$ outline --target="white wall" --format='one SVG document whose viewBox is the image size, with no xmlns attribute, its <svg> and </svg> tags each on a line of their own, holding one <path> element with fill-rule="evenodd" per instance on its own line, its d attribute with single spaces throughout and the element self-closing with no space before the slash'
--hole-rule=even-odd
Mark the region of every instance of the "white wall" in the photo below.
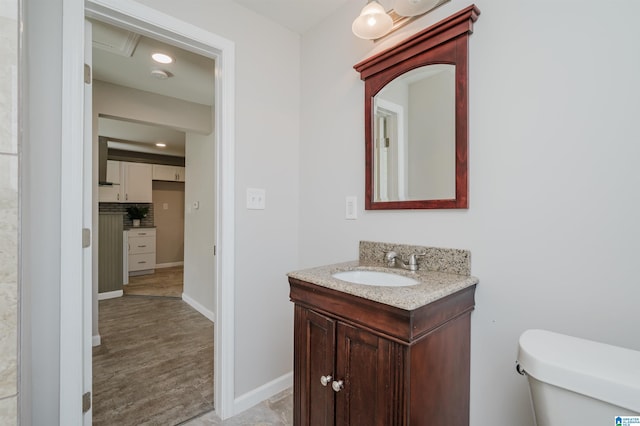
<svg viewBox="0 0 640 426">
<path fill-rule="evenodd" d="M 129 119 L 144 123 L 152 124 L 182 131 L 194 131 L 204 134 L 209 134 L 212 130 L 212 108 L 208 106 L 126 87 L 96 80 L 93 82 L 94 108 L 99 108 L 93 114 Z"/>
<path fill-rule="evenodd" d="M 199 135 L 187 133 L 185 147 L 186 151 L 185 200 L 185 232 L 184 263 L 184 285 L 183 292 L 185 299 L 190 302 L 194 301 L 204 309 L 210 319 L 214 317 L 216 303 L 215 294 L 215 263 L 213 254 L 215 223 L 215 146 L 213 134 L 209 135 Z M 193 208 L 193 202 L 198 202 L 198 208 Z"/>
<path fill-rule="evenodd" d="M 21 424 L 43 425 L 59 419 L 60 361 L 60 249 L 61 189 L 60 185 L 61 125 L 61 101 L 62 62 L 60 55 L 62 47 L 62 1 L 35 0 L 24 3 L 25 20 L 24 49 L 25 66 L 21 72 L 25 78 L 20 111 L 24 127 L 20 173 L 21 209 L 20 213 L 21 229 L 20 241 L 21 249 L 20 305 L 21 312 L 19 384 Z"/>
<path fill-rule="evenodd" d="M 636 82 L 640 69 L 638 16 L 640 3 L 631 0 L 571 2 L 540 1 L 534 6 L 521 0 L 477 0 L 481 13 L 470 40 L 469 87 L 470 140 L 470 209 L 459 211 L 359 211 L 359 221 L 344 220 L 344 196 L 357 193 L 363 206 L 364 174 L 363 84 L 352 66 L 371 54 L 471 4 L 463 0 L 454 0 L 378 44 L 354 38 L 349 29 L 362 5 L 351 1 L 322 25 L 302 37 L 302 124 L 300 154 L 300 249 L 302 265 L 309 266 L 357 258 L 357 241 L 364 239 L 470 249 L 472 253 L 472 274 L 480 278 L 472 320 L 471 425 L 480 426 L 495 424 L 533 425 L 526 380 L 514 372 L 518 336 L 528 328 L 545 328 L 640 350 L 640 332 L 635 314 L 640 288 L 637 284 L 637 250 L 640 171 L 636 165 L 640 154 L 636 122 L 640 112 L 640 87 Z"/>
<path fill-rule="evenodd" d="M 288 297 L 288 284 L 285 273 L 298 267 L 298 163 L 300 88 L 300 40 L 299 36 L 228 0 L 204 1 L 142 0 L 144 4 L 221 36 L 235 43 L 236 162 L 235 167 L 236 202 L 235 257 L 235 394 L 239 397 L 292 371 L 293 331 L 293 308 Z M 266 210 L 246 210 L 246 191 L 248 187 L 266 189 Z"/>
</svg>

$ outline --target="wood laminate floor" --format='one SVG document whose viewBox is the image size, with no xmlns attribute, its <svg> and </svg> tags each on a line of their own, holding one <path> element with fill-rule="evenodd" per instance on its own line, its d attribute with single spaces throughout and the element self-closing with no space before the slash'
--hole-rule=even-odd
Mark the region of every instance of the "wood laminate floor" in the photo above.
<svg viewBox="0 0 640 426">
<path fill-rule="evenodd" d="M 97 426 L 106 425 L 175 425 L 213 409 L 213 323 L 179 299 L 163 297 L 125 296 L 124 297 L 99 301 L 99 322 L 101 345 L 93 348 L 93 424 Z"/>
<path fill-rule="evenodd" d="M 136 295 L 157 296 L 181 298 L 183 290 L 183 265 L 171 267 L 155 269 L 156 273 L 129 277 L 129 283 L 123 286 L 123 293 L 126 295 Z"/>
</svg>

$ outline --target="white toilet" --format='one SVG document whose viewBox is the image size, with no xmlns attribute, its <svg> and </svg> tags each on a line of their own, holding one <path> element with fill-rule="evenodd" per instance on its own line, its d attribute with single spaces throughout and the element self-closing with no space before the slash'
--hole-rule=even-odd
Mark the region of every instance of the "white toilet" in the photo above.
<svg viewBox="0 0 640 426">
<path fill-rule="evenodd" d="M 528 377 L 535 417 L 538 426 L 565 426 L 569 425 L 592 426 L 616 426 L 616 417 L 635 416 L 640 417 L 640 352 L 543 330 L 527 330 L 519 338 L 518 371 Z"/>
</svg>

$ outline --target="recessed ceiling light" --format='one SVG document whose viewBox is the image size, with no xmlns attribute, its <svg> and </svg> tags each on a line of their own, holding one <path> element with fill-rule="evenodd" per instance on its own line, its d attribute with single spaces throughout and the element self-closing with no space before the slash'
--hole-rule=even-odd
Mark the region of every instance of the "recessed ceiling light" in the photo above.
<svg viewBox="0 0 640 426">
<path fill-rule="evenodd" d="M 158 147 L 166 147 L 166 144 L 164 143 L 156 143 L 155 145 Z"/>
<path fill-rule="evenodd" d="M 165 64 L 169 64 L 174 62 L 174 58 L 166 54 L 157 52 L 151 55 L 153 60 L 159 63 Z"/>
</svg>

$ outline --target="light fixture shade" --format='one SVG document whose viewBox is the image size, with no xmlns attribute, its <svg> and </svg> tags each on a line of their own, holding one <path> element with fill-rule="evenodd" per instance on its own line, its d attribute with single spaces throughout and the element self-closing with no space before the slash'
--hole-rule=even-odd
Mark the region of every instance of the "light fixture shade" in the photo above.
<svg viewBox="0 0 640 426">
<path fill-rule="evenodd" d="M 365 39 L 376 39 L 382 37 L 390 31 L 393 25 L 393 20 L 386 12 L 382 6 L 375 0 L 370 2 L 363 8 L 359 17 L 355 19 L 352 25 L 352 32 L 358 37 Z"/>
<path fill-rule="evenodd" d="M 429 11 L 435 7 L 439 2 L 439 0 L 396 0 L 394 4 L 394 10 L 397 14 L 401 16 L 408 17 L 420 15 L 425 13 Z"/>
</svg>

